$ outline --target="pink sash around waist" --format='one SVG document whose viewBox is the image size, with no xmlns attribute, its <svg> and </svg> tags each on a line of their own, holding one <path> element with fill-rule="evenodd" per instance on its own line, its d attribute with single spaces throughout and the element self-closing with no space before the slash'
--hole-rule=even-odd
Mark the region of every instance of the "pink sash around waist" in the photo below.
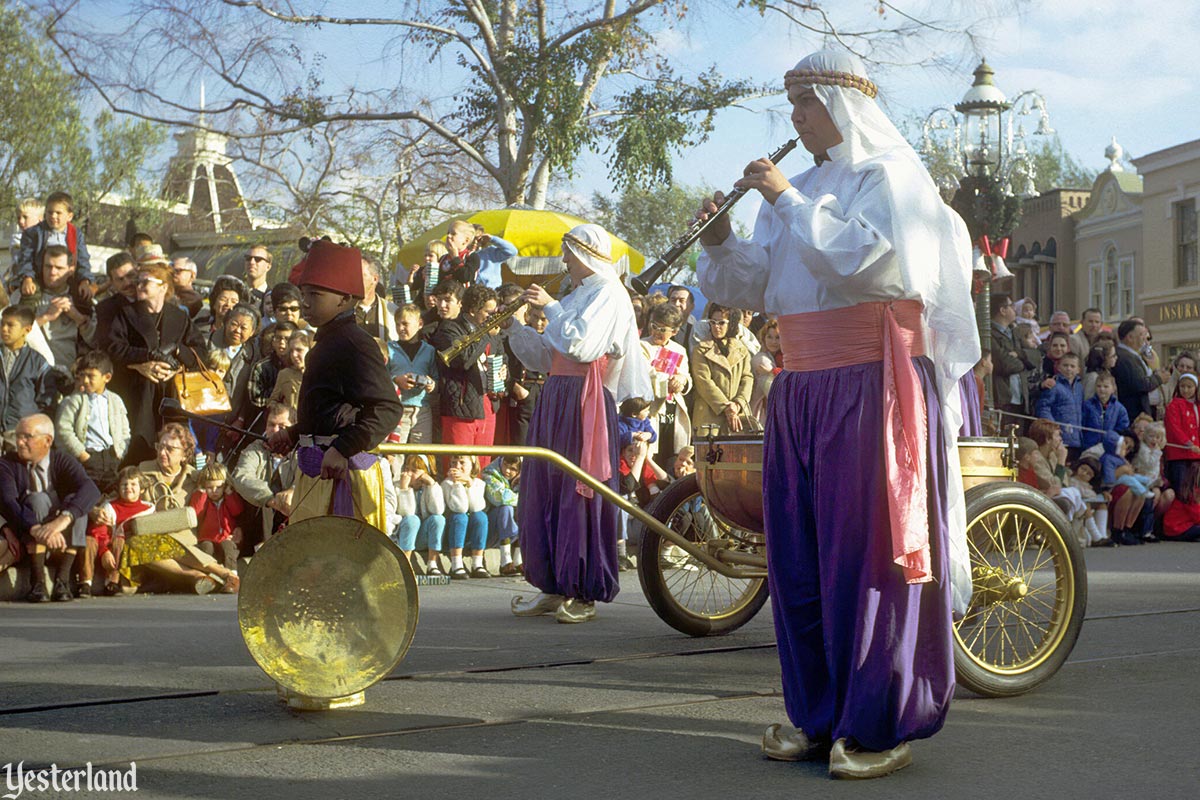
<svg viewBox="0 0 1200 800">
<path fill-rule="evenodd" d="M 883 392 L 884 452 L 893 561 L 901 567 L 907 584 L 932 581 L 929 541 L 927 467 L 928 417 L 920 380 L 910 358 L 924 354 L 923 304 L 912 299 L 887 302 L 872 302 L 832 310 L 780 316 L 778 320 L 785 371 L 814 371 L 883 361 Z"/>
<path fill-rule="evenodd" d="M 552 356 L 551 375 L 575 377 L 585 377 L 581 398 L 582 445 L 579 466 L 585 472 L 602 482 L 607 482 L 612 476 L 612 466 L 609 449 L 609 434 L 606 422 L 603 377 L 608 360 L 607 355 L 589 363 L 575 361 L 555 351 Z M 577 480 L 576 490 L 582 497 L 591 498 L 595 495 L 591 487 Z"/>
</svg>

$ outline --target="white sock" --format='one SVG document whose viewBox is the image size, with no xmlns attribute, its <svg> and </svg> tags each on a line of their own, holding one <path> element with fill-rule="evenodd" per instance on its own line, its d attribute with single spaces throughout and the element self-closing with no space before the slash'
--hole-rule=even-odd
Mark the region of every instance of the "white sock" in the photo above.
<svg viewBox="0 0 1200 800">
<path fill-rule="evenodd" d="M 618 552 L 618 557 L 625 557 L 627 554 L 627 540 L 623 539 L 620 539 L 617 544 Z"/>
<path fill-rule="evenodd" d="M 520 567 L 523 563 L 522 550 L 518 547 L 515 551 L 513 557 L 513 563 Z"/>
<path fill-rule="evenodd" d="M 484 557 L 481 553 L 477 555 L 472 556 L 472 569 L 484 567 Z"/>
<path fill-rule="evenodd" d="M 1099 538 L 1095 541 L 1101 541 L 1108 537 L 1108 510 L 1106 507 L 1096 508 L 1093 519 L 1096 524 Z"/>
<path fill-rule="evenodd" d="M 458 569 L 463 568 L 463 559 L 461 555 L 451 555 L 451 567 L 452 571 Z"/>
<path fill-rule="evenodd" d="M 1099 541 L 1103 538 L 1100 533 L 1095 521 L 1094 517 L 1085 520 L 1084 527 L 1087 533 L 1088 544 L 1093 544 Z"/>
<path fill-rule="evenodd" d="M 512 547 L 510 542 L 503 542 L 500 544 L 501 566 L 506 566 L 512 562 Z"/>
</svg>

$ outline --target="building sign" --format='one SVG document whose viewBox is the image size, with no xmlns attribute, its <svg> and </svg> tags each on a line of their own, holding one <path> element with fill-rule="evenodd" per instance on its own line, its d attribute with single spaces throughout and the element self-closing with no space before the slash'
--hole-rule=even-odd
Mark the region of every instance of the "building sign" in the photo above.
<svg viewBox="0 0 1200 800">
<path fill-rule="evenodd" d="M 1146 304 L 1142 316 L 1150 326 L 1158 324 L 1166 324 L 1191 321 L 1200 321 L 1200 297 L 1162 303 Z"/>
</svg>

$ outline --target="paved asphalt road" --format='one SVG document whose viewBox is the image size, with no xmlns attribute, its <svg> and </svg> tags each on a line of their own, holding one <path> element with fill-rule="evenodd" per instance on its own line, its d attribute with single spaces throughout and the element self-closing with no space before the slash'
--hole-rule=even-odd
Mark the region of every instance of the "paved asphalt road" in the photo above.
<svg viewBox="0 0 1200 800">
<path fill-rule="evenodd" d="M 622 595 L 591 624 L 565 627 L 548 618 L 516 619 L 507 611 L 510 597 L 528 589 L 518 580 L 498 579 L 422 589 L 421 617 L 413 648 L 392 677 L 368 690 L 366 706 L 339 712 L 304 714 L 285 710 L 241 644 L 233 597 L 144 596 L 36 606 L 0 604 L 0 768 L 25 760 L 26 766 L 137 765 L 138 795 L 147 798 L 523 798 L 885 797 L 889 798 L 1195 798 L 1200 791 L 1200 545 L 1163 544 L 1087 553 L 1090 587 L 1088 618 L 1071 659 L 1057 675 L 1032 693 L 1004 700 L 976 698 L 961 690 L 941 735 L 914 745 L 915 765 L 885 780 L 861 783 L 829 782 L 821 765 L 765 762 L 757 749 L 764 724 L 784 718 L 769 610 L 732 635 L 713 639 L 686 639 L 660 622 L 643 600 L 635 573 L 625 574 Z M 26 799 L 56 796 L 25 791 Z"/>
</svg>

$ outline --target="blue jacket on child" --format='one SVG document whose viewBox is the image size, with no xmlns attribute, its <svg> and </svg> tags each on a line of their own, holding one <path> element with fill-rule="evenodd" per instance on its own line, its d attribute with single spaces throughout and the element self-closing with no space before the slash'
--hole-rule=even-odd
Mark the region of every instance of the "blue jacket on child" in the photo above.
<svg viewBox="0 0 1200 800">
<path fill-rule="evenodd" d="M 46 242 L 52 232 L 48 223 L 45 220 L 23 231 L 19 256 L 13 270 L 8 289 L 11 293 L 17 291 L 23 278 L 28 277 L 34 278 L 36 283 L 41 284 L 41 255 L 46 247 Z M 76 259 L 76 275 L 79 280 L 94 281 L 89 254 L 83 232 L 70 222 L 65 237 L 68 242 L 68 249 L 73 249 Z"/>
<path fill-rule="evenodd" d="M 1036 416 L 1060 423 L 1063 443 L 1067 448 L 1078 448 L 1082 445 L 1079 427 L 1081 423 L 1083 402 L 1083 382 L 1077 378 L 1070 383 L 1061 375 L 1055 375 L 1055 386 L 1043 391 L 1037 400 Z"/>
<path fill-rule="evenodd" d="M 650 433 L 650 442 L 656 441 L 657 435 L 652 424 L 649 419 L 639 419 L 634 417 L 618 416 L 619 445 L 622 449 L 632 443 L 632 434 L 640 432 Z"/>
<path fill-rule="evenodd" d="M 1081 432 L 1082 449 L 1087 449 L 1103 441 L 1106 433 L 1123 431 L 1129 428 L 1130 422 L 1126 409 L 1113 395 L 1106 406 L 1102 406 L 1098 397 L 1094 396 L 1084 401 L 1082 408 L 1082 424 L 1084 428 L 1100 429 L 1104 433 L 1085 430 Z"/>
<path fill-rule="evenodd" d="M 1119 433 L 1109 433 L 1104 436 L 1104 455 L 1100 458 L 1101 470 L 1101 485 L 1103 489 L 1111 489 L 1117 482 L 1115 471 L 1129 462 L 1117 453 L 1117 447 L 1121 437 Z"/>
</svg>

